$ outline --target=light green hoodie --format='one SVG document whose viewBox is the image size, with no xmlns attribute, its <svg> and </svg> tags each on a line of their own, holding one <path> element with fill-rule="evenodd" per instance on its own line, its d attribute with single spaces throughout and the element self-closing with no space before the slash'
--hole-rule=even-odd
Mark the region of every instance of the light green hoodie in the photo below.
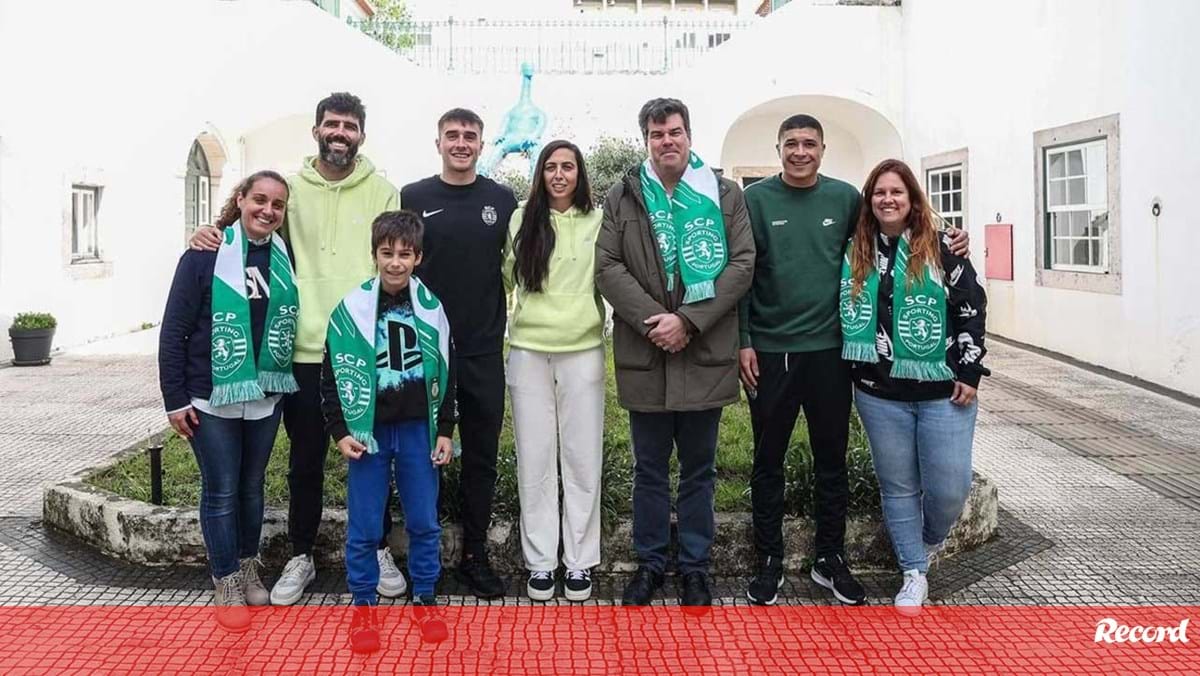
<svg viewBox="0 0 1200 676">
<path fill-rule="evenodd" d="M 551 223 L 557 237 L 541 292 L 532 293 L 516 285 L 514 304 L 509 321 L 509 342 L 511 346 L 527 350 L 557 353 L 583 350 L 600 346 L 603 341 L 604 308 L 594 282 L 595 241 L 602 221 L 602 211 L 597 207 L 585 214 L 573 207 L 563 213 L 550 210 Z M 507 256 L 503 270 L 506 291 L 513 289 L 515 256 L 512 244 L 520 227 L 524 209 L 524 204 L 512 214 L 509 226 Z"/>
<path fill-rule="evenodd" d="M 315 167 L 316 156 L 306 157 L 300 172 L 288 178 L 290 192 L 285 236 L 291 244 L 300 298 L 299 322 L 294 361 L 300 363 L 321 363 L 327 326 L 331 312 L 350 290 L 375 274 L 371 245 L 371 224 L 380 212 L 399 209 L 399 193 L 386 179 L 375 173 L 374 165 L 365 157 L 359 156 L 352 174 L 339 181 L 331 182 L 322 177 Z"/>
</svg>

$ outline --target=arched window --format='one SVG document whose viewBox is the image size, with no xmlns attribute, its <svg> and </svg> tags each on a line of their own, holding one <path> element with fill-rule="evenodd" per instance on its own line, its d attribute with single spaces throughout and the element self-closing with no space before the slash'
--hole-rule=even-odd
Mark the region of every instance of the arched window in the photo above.
<svg viewBox="0 0 1200 676">
<path fill-rule="evenodd" d="M 198 141 L 194 141 L 188 157 L 185 181 L 185 223 L 189 233 L 200 226 L 212 224 L 212 177 L 208 158 L 204 149 Z"/>
</svg>

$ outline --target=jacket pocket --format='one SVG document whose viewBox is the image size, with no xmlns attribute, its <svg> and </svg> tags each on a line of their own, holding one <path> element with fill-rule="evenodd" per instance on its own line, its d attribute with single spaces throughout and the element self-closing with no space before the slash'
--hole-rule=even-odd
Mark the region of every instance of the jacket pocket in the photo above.
<svg viewBox="0 0 1200 676">
<path fill-rule="evenodd" d="M 623 320 L 619 318 L 614 318 L 613 335 L 613 349 L 614 363 L 617 368 L 633 370 L 649 370 L 653 368 L 658 357 L 659 349 Z"/>
<path fill-rule="evenodd" d="M 731 310 L 714 324 L 709 330 L 698 337 L 695 342 L 694 355 L 696 363 L 703 366 L 713 366 L 731 364 L 737 362 L 738 342 L 738 326 L 736 310 Z"/>
</svg>

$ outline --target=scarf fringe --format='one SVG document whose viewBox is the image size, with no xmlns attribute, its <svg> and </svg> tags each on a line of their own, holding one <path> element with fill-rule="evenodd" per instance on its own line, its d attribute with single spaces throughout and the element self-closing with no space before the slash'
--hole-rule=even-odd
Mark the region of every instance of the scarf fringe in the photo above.
<svg viewBox="0 0 1200 676">
<path fill-rule="evenodd" d="M 890 374 L 894 378 L 914 380 L 923 382 L 954 380 L 954 374 L 944 362 L 929 362 L 910 359 L 897 359 L 893 364 Z"/>
<path fill-rule="evenodd" d="M 260 371 L 258 375 L 257 382 L 263 392 L 282 393 L 287 394 L 297 392 L 299 388 L 294 376 L 291 372 L 268 371 Z"/>
<path fill-rule="evenodd" d="M 844 341 L 841 355 L 843 360 L 856 362 L 869 363 L 878 363 L 879 359 L 876 347 L 873 343 Z"/>
<path fill-rule="evenodd" d="M 256 381 L 240 381 L 215 385 L 209 399 L 210 406 L 217 407 L 231 404 L 262 400 L 265 396 L 263 390 Z"/>
<path fill-rule="evenodd" d="M 379 453 L 379 447 L 371 432 L 357 431 L 351 431 L 352 436 L 358 441 L 366 446 L 368 454 L 375 454 Z"/>
<path fill-rule="evenodd" d="M 705 280 L 688 285 L 685 290 L 685 294 L 682 303 L 687 304 L 709 299 L 715 297 L 715 285 L 713 280 Z"/>
</svg>

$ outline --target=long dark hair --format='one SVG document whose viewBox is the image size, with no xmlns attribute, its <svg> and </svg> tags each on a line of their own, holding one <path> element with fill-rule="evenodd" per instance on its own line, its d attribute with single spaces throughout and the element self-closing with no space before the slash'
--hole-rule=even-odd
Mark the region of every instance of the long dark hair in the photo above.
<svg viewBox="0 0 1200 676">
<path fill-rule="evenodd" d="M 260 179 L 268 179 L 276 181 L 283 185 L 286 191 L 290 194 L 290 187 L 282 175 L 272 170 L 260 170 L 248 176 L 238 183 L 224 204 L 214 224 L 218 228 L 222 229 L 238 221 L 241 217 L 241 212 L 237 204 L 237 198 L 246 196 L 253 185 Z M 286 211 L 279 227 L 286 225 Z"/>
<path fill-rule="evenodd" d="M 555 140 L 548 143 L 540 153 L 532 180 L 530 194 L 524 209 L 522 221 L 513 243 L 515 260 L 514 273 L 516 282 L 531 292 L 541 292 L 548 273 L 549 261 L 555 246 L 555 234 L 550 221 L 550 202 L 544 174 L 544 167 L 552 153 L 565 147 L 574 153 L 577 167 L 577 182 L 572 205 L 585 214 L 592 210 L 591 190 L 582 153 L 576 145 L 566 140 Z"/>
<path fill-rule="evenodd" d="M 895 173 L 905 185 L 910 203 L 910 210 L 906 224 L 910 234 L 906 284 L 909 289 L 929 265 L 935 269 L 941 269 L 938 231 L 934 218 L 934 212 L 916 177 L 906 163 L 896 159 L 887 159 L 876 166 L 867 179 L 862 190 L 862 203 L 853 237 L 853 253 L 851 261 L 852 281 L 852 296 L 857 297 L 863 287 L 866 277 L 875 266 L 875 248 L 876 236 L 880 231 L 880 225 L 873 212 L 871 201 L 875 186 L 884 173 Z"/>
</svg>

